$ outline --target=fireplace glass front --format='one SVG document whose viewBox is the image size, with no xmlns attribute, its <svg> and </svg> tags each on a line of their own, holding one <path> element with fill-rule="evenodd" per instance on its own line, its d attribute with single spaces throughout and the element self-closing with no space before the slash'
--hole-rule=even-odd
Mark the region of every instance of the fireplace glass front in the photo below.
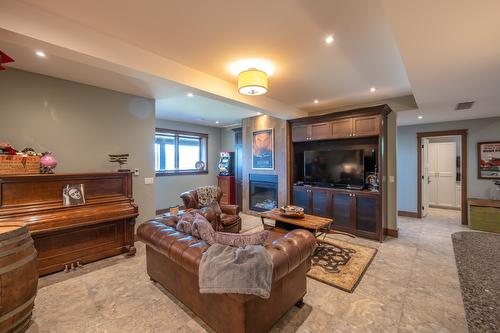
<svg viewBox="0 0 500 333">
<path fill-rule="evenodd" d="M 249 179 L 249 189 L 250 209 L 256 211 L 265 211 L 277 208 L 278 204 L 278 177 L 274 175 L 270 175 L 250 174 Z"/>
</svg>

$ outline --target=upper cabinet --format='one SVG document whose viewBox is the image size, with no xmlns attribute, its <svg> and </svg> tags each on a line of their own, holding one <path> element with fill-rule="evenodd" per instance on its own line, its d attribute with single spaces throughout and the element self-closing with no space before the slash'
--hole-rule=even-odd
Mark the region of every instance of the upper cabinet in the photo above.
<svg viewBox="0 0 500 333">
<path fill-rule="evenodd" d="M 308 141 L 311 134 L 311 125 L 307 124 L 309 125 L 296 125 L 292 127 L 292 140 L 293 142 L 297 142 Z"/>
<path fill-rule="evenodd" d="M 330 138 L 330 122 L 325 122 L 323 123 L 318 123 L 302 125 L 297 125 L 293 126 L 292 131 L 292 141 L 297 142 L 317 140 L 328 139 Z"/>
<path fill-rule="evenodd" d="M 373 116 L 369 116 L 353 118 L 353 136 L 359 137 L 362 136 L 369 136 L 378 135 L 380 132 L 380 117 L 378 114 Z"/>
<path fill-rule="evenodd" d="M 298 142 L 330 139 L 349 138 L 356 137 L 375 136 L 380 134 L 381 122 L 381 115 L 374 115 L 372 116 L 364 116 L 348 118 L 343 118 L 326 122 L 307 124 L 294 124 L 292 127 L 292 142 Z"/>
<path fill-rule="evenodd" d="M 328 139 L 330 136 L 330 123 L 326 122 L 324 123 L 319 123 L 311 124 L 311 133 L 310 140 L 315 140 Z"/>
<path fill-rule="evenodd" d="M 343 138 L 350 137 L 352 136 L 353 124 L 353 120 L 352 118 L 349 118 L 345 119 L 335 120 L 330 122 L 331 126 L 331 138 Z"/>
</svg>

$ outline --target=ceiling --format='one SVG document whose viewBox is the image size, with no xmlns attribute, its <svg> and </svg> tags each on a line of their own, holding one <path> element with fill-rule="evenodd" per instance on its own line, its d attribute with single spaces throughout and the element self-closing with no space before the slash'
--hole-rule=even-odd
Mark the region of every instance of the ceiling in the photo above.
<svg viewBox="0 0 500 333">
<path fill-rule="evenodd" d="M 185 94 L 182 94 L 156 100 L 156 114 L 157 118 L 166 119 L 172 119 L 171 114 L 176 114 L 175 120 L 214 126 L 229 126 L 241 123 L 241 119 L 256 116 L 258 113 L 245 107 L 218 101 L 212 98 L 208 98 L 200 95 L 189 96 Z"/>
<path fill-rule="evenodd" d="M 234 83 L 235 79 L 226 68 L 228 63 L 237 59 L 258 57 L 268 59 L 276 64 L 275 74 L 270 78 L 269 97 L 299 108 L 317 108 L 351 103 L 374 98 L 369 91 L 370 87 L 377 86 L 377 96 L 390 97 L 411 93 L 408 80 L 390 29 L 384 17 L 382 6 L 378 1 L 284 0 L 272 0 L 236 1 L 218 0 L 204 1 L 194 0 L 150 2 L 149 6 L 138 7 L 135 0 L 79 1 L 53 0 L 26 0 L 26 2 L 157 54 L 201 71 Z M 330 34 L 337 40 L 331 45 L 324 44 L 324 37 Z M 321 105 L 314 105 L 315 98 L 321 101 Z"/>
<path fill-rule="evenodd" d="M 417 115 L 423 116 L 422 122 L 436 122 L 500 116 L 500 0 L 460 0 L 421 0 L 415 1 L 383 0 L 385 12 L 392 29 L 409 78 L 418 109 L 398 113 L 398 124 L 402 125 L 418 123 Z M 459 111 L 453 110 L 458 102 L 476 101 L 472 109 Z"/>
<path fill-rule="evenodd" d="M 395 0 L 368 0 L 360 1 L 338 0 L 255 0 L 251 2 L 218 0 L 146 1 L 140 6 L 133 0 L 81 1 L 49 0 L 22 0 L 0 3 L 0 38 L 3 50 L 15 57 L 14 67 L 156 99 L 158 117 L 175 120 L 200 122 L 202 117 L 207 124 L 227 125 L 261 112 L 287 119 L 333 110 L 345 109 L 348 105 L 364 105 L 393 100 L 406 96 L 413 102 L 398 110 L 398 125 L 499 116 L 500 95 L 495 94 L 500 82 L 500 21 L 495 13 L 500 12 L 500 0 L 483 0 L 480 7 L 474 0 L 405 1 Z M 266 58 L 275 64 L 276 69 L 269 82 L 269 93 L 264 96 L 250 97 L 236 93 L 236 80 L 225 67 L 230 61 L 252 57 Z M 469 100 L 477 101 L 471 110 L 458 112 L 453 110 L 456 103 Z M 41 47 L 51 51 L 44 63 L 33 57 L 33 50 Z M 323 40 L 329 33 L 335 37 L 334 43 L 327 45 Z M 186 97 L 191 91 L 193 98 Z"/>
<path fill-rule="evenodd" d="M 2 49 L 7 50 L 9 55 L 14 58 L 15 62 L 8 64 L 8 67 L 15 68 L 69 80 L 126 93 L 156 99 L 156 117 L 160 119 L 167 119 L 190 122 L 208 126 L 219 127 L 228 126 L 240 122 L 242 118 L 256 116 L 259 111 L 253 107 L 239 103 L 221 100 L 214 96 L 171 82 L 157 78 L 139 75 L 132 75 L 132 73 L 122 74 L 112 70 L 89 65 L 75 60 L 70 56 L 60 56 L 48 45 L 43 45 L 42 49 L 48 54 L 46 58 L 36 57 L 33 51 L 42 47 L 41 42 L 23 38 L 22 43 L 8 42 L 10 33 L 0 29 L 0 37 Z"/>
</svg>

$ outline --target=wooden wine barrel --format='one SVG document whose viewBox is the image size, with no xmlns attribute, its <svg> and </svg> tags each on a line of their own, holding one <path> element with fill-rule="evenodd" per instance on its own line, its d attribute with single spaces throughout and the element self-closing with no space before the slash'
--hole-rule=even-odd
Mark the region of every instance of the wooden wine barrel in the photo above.
<svg viewBox="0 0 500 333">
<path fill-rule="evenodd" d="M 37 290 L 38 280 L 38 274 L 37 253 L 34 247 L 32 238 L 25 224 L 23 223 L 2 223 L 0 225 L 0 332 L 24 332 L 30 323 L 31 315 Z"/>
</svg>

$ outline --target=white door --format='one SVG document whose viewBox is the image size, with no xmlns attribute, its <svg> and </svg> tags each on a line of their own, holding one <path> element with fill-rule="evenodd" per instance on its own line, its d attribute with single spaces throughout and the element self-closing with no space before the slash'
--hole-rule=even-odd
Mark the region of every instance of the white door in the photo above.
<svg viewBox="0 0 500 333">
<path fill-rule="evenodd" d="M 437 161 L 438 181 L 437 190 L 438 206 L 455 207 L 456 185 L 456 142 L 444 142 L 442 143 L 438 143 L 437 150 Z"/>
<path fill-rule="evenodd" d="M 422 191 L 422 216 L 424 217 L 427 215 L 429 206 L 429 191 L 428 187 L 429 183 L 429 140 L 426 138 L 422 138 L 422 151 L 421 149 L 422 156 L 422 177 L 421 181 L 422 187 L 421 185 Z"/>
<path fill-rule="evenodd" d="M 429 153 L 428 156 L 428 167 L 429 165 L 428 172 L 428 187 L 429 205 L 438 205 L 438 199 L 437 195 L 438 191 L 438 174 L 439 176 L 438 167 L 438 143 L 429 143 L 428 148 Z"/>
</svg>

